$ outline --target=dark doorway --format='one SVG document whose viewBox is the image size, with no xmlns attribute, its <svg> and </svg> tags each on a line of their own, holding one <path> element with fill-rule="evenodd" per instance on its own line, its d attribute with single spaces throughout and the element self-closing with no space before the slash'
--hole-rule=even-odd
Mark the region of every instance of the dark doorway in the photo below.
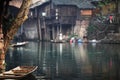
<svg viewBox="0 0 120 80">
<path fill-rule="evenodd" d="M 53 35 L 52 37 L 53 33 L 50 29 L 50 40 L 53 40 Z"/>
<path fill-rule="evenodd" d="M 40 40 L 45 40 L 45 29 L 43 27 L 41 30 L 41 37 L 42 39 Z"/>
</svg>

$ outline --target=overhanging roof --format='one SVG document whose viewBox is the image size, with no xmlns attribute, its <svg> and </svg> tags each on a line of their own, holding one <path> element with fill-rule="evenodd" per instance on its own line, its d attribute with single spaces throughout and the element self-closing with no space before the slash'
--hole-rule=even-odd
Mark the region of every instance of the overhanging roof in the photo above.
<svg viewBox="0 0 120 80">
<path fill-rule="evenodd" d="M 33 4 L 32 4 L 30 8 L 34 8 L 38 6 L 42 5 L 47 2 L 51 2 L 50 1 L 55 5 L 74 5 L 81 9 L 92 9 L 96 7 L 90 2 L 95 1 L 99 1 L 97 0 L 46 0 L 42 2 L 40 1 Z"/>
<path fill-rule="evenodd" d="M 51 1 L 49 0 L 45 0 L 43 1 L 38 1 L 32 4 L 31 4 L 30 8 L 34 8 L 38 6 L 43 5 L 45 3 Z"/>
</svg>

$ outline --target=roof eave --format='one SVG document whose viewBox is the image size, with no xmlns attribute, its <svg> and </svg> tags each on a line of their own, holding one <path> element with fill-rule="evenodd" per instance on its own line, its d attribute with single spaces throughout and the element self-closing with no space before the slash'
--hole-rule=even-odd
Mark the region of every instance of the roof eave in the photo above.
<svg viewBox="0 0 120 80">
<path fill-rule="evenodd" d="M 30 9 L 40 6 L 49 2 L 51 1 L 47 0 L 43 2 L 37 2 L 31 5 L 30 8 Z"/>
</svg>

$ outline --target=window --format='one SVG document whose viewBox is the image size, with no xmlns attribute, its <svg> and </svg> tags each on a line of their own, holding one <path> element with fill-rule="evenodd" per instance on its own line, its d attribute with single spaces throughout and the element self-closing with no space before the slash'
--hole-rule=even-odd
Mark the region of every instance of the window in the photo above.
<svg viewBox="0 0 120 80">
<path fill-rule="evenodd" d="M 89 16 L 92 15 L 92 10 L 82 10 L 80 11 L 81 15 L 85 16 Z"/>
</svg>

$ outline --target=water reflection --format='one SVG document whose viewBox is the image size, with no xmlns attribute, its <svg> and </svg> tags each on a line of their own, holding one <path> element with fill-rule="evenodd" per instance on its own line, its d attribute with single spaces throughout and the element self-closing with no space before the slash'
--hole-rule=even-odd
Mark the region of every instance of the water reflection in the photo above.
<svg viewBox="0 0 120 80">
<path fill-rule="evenodd" d="M 34 72 L 35 78 L 35 79 L 42 80 L 42 79 L 47 80 L 119 80 L 120 78 L 120 71 L 119 67 L 120 67 L 119 63 L 120 59 L 120 51 L 119 49 L 120 45 L 116 45 L 100 44 L 83 44 L 81 43 L 77 44 L 71 43 L 73 44 L 65 43 L 59 43 L 39 42 L 41 43 L 35 42 L 30 42 L 30 43 L 23 47 L 9 48 L 9 49 L 6 56 L 6 62 L 7 64 L 6 69 L 8 70 L 17 66 L 22 65 L 37 65 L 38 67 L 37 71 Z M 23 80 L 25 80 L 24 78 Z"/>
</svg>

